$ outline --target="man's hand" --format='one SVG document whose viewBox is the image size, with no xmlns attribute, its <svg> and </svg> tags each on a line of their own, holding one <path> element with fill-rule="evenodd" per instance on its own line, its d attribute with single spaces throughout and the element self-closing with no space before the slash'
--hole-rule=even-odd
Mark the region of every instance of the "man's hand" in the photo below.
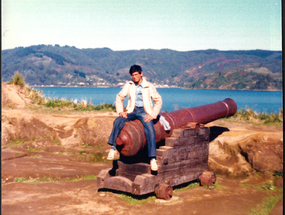
<svg viewBox="0 0 285 215">
<path fill-rule="evenodd" d="M 149 122 L 154 119 L 151 115 L 147 114 L 144 120 L 145 122 Z"/>
<path fill-rule="evenodd" d="M 127 118 L 127 112 L 120 112 L 119 115 L 120 116 L 124 117 L 122 118 Z"/>
</svg>

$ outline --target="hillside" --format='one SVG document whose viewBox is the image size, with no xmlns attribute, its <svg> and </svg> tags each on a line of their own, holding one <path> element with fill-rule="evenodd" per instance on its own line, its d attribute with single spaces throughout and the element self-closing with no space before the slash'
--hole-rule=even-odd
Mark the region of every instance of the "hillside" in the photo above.
<svg viewBox="0 0 285 215">
<path fill-rule="evenodd" d="M 276 51 L 257 50 L 245 51 L 229 51 L 207 50 L 181 52 L 167 49 L 157 50 L 148 49 L 144 50 L 114 51 L 108 48 L 86 49 L 79 49 L 67 46 L 61 47 L 58 45 L 37 45 L 24 48 L 22 47 L 2 51 L 2 81 L 8 81 L 16 70 L 25 77 L 25 81 L 31 85 L 79 86 L 117 86 L 129 79 L 128 68 L 135 63 L 142 66 L 145 75 L 150 81 L 154 82 L 158 85 L 164 85 L 200 89 L 208 89 L 271 90 L 282 90 L 282 51 Z"/>
</svg>

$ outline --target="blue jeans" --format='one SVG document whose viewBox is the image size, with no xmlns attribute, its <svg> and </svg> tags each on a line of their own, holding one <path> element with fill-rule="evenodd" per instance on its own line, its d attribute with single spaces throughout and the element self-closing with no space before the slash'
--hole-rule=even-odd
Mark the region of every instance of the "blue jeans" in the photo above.
<svg viewBox="0 0 285 215">
<path fill-rule="evenodd" d="M 143 107 L 135 107 L 134 111 L 131 113 L 127 114 L 127 118 L 120 116 L 116 118 L 113 124 L 113 128 L 111 134 L 109 138 L 108 143 L 114 147 L 116 147 L 116 140 L 121 130 L 124 126 L 127 121 L 131 121 L 137 119 L 138 119 L 142 122 L 144 129 L 147 143 L 148 151 L 148 156 L 151 158 L 155 158 L 157 154 L 156 153 L 156 149 L 155 132 L 153 124 L 153 121 L 147 122 L 144 121 L 144 120 L 147 114 L 145 112 Z"/>
</svg>

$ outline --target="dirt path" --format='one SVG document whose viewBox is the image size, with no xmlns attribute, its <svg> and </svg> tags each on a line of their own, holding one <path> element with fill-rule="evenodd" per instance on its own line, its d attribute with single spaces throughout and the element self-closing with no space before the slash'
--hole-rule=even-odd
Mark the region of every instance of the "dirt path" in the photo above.
<svg viewBox="0 0 285 215">
<path fill-rule="evenodd" d="M 251 209 L 257 206 L 267 194 L 267 192 L 255 189 L 249 185 L 247 188 L 240 185 L 240 180 L 233 179 L 229 179 L 223 176 L 217 177 L 220 189 L 211 190 L 201 187 L 193 188 L 187 191 L 181 191 L 174 195 L 171 201 L 149 201 L 144 204 L 132 205 L 121 199 L 120 195 L 129 195 L 116 192 L 97 191 L 96 180 L 88 180 L 76 182 L 57 182 L 27 183 L 10 183 L 2 186 L 2 214 L 82 214 L 186 214 L 235 214 L 240 215 L 249 213 Z"/>
</svg>

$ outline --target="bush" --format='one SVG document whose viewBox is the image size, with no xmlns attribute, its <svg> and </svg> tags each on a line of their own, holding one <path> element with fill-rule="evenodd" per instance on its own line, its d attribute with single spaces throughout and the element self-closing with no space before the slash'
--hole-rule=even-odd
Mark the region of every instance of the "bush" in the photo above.
<svg viewBox="0 0 285 215">
<path fill-rule="evenodd" d="M 283 110 L 281 109 L 279 109 L 279 113 L 275 113 L 271 112 L 269 113 L 265 112 L 259 113 L 254 111 L 250 108 L 247 105 L 246 108 L 241 108 L 241 109 L 237 111 L 235 115 L 230 118 L 233 118 L 235 120 L 249 122 L 261 123 L 266 124 L 272 124 L 270 123 L 277 124 L 281 124 L 283 121 Z"/>
<path fill-rule="evenodd" d="M 11 79 L 12 80 L 8 82 L 8 84 L 12 84 L 17 85 L 23 87 L 25 86 L 25 82 L 24 79 L 21 74 L 17 71 L 16 71 L 14 75 Z"/>
</svg>

